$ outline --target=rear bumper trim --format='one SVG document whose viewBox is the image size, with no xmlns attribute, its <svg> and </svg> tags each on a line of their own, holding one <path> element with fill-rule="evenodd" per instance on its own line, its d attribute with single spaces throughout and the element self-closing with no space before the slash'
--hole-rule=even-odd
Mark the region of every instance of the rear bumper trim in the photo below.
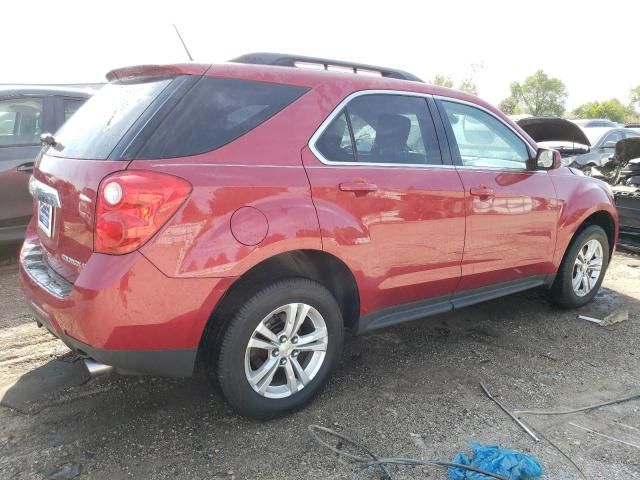
<svg viewBox="0 0 640 480">
<path fill-rule="evenodd" d="M 49 267 L 44 258 L 43 251 L 41 245 L 33 241 L 26 240 L 21 253 L 21 261 L 23 269 L 32 281 L 52 295 L 60 299 L 64 299 L 69 296 L 74 285 L 68 281 Z"/>
<path fill-rule="evenodd" d="M 29 304 L 37 322 L 42 325 L 54 335 L 61 340 L 73 351 L 83 357 L 92 359 L 102 364 L 113 367 L 118 373 L 128 375 L 153 375 L 173 377 L 187 377 L 193 374 L 198 348 L 162 350 L 112 350 L 96 348 L 86 344 L 64 333 L 53 328 L 47 315 L 38 307 L 30 302 Z"/>
</svg>

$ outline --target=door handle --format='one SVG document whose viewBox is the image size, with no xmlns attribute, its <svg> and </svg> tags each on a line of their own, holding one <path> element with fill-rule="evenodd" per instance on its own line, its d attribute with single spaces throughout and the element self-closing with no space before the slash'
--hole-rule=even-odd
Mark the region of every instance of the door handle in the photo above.
<svg viewBox="0 0 640 480">
<path fill-rule="evenodd" d="M 359 193 L 364 193 L 373 192 L 377 190 L 378 188 L 376 184 L 364 182 L 347 182 L 341 183 L 339 185 L 340 190 L 343 191 Z"/>
<path fill-rule="evenodd" d="M 472 196 L 487 197 L 491 197 L 495 196 L 495 194 L 494 190 L 487 187 L 483 185 L 482 185 L 478 187 L 473 187 L 470 189 L 470 193 Z"/>
<path fill-rule="evenodd" d="M 34 163 L 35 162 L 27 162 L 16 167 L 16 171 L 18 172 L 25 173 L 33 173 Z"/>
</svg>

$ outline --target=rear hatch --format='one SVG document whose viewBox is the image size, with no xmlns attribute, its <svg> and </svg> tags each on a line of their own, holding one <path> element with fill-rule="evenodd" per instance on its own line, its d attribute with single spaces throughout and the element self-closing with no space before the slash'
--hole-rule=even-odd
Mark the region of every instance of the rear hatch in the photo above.
<svg viewBox="0 0 640 480">
<path fill-rule="evenodd" d="M 127 151 L 140 140 L 138 134 L 143 126 L 147 126 L 163 108 L 169 108 L 189 87 L 192 77 L 155 67 L 145 70 L 139 68 L 133 72 L 125 70 L 110 73 L 111 82 L 77 111 L 54 137 L 55 145 L 48 147 L 36 163 L 34 174 L 30 188 L 37 198 L 35 202 L 35 221 L 40 242 L 43 247 L 45 258 L 51 268 L 70 282 L 74 282 L 94 250 L 95 204 L 100 183 L 108 174 L 128 168 Z M 135 73 L 126 77 L 122 72 Z"/>
</svg>

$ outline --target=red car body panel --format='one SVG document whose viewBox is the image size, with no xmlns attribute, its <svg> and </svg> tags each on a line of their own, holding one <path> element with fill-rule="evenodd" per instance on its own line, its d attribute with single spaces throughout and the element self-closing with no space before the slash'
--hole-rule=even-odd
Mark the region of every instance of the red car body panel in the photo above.
<svg viewBox="0 0 640 480">
<path fill-rule="evenodd" d="M 390 305 L 453 294 L 460 279 L 460 267 L 464 246 L 465 217 L 464 212 L 464 192 L 457 171 L 447 168 L 425 168 L 343 165 L 324 165 L 306 147 L 303 152 L 303 160 L 312 184 L 313 197 L 318 213 L 325 250 L 343 260 L 354 274 L 360 291 L 360 314 L 365 315 Z M 377 185 L 376 192 L 362 193 L 340 190 L 339 184 L 351 182 L 368 182 Z"/>
<path fill-rule="evenodd" d="M 508 172 L 460 169 L 460 174 L 467 193 L 466 202 L 466 220 L 467 230 L 461 283 L 458 290 L 467 290 L 528 276 L 552 274 L 555 270 L 552 263 L 555 247 L 558 210 L 554 187 L 547 171 L 517 172 Z M 492 191 L 491 195 L 470 195 L 470 190 L 483 186 Z"/>
<path fill-rule="evenodd" d="M 575 175 L 565 168 L 522 172 L 457 169 L 452 165 L 421 168 L 322 164 L 308 146 L 309 140 L 325 119 L 349 94 L 363 90 L 394 90 L 444 96 L 476 104 L 498 116 L 535 148 L 535 144 L 521 129 L 493 107 L 468 94 L 415 82 L 290 68 L 227 64 L 210 66 L 194 65 L 132 67 L 111 72 L 112 78 L 183 73 L 262 81 L 309 87 L 310 91 L 253 130 L 212 152 L 174 159 L 121 161 L 71 160 L 44 155 L 36 165 L 35 178 L 58 191 L 63 208 L 54 214 L 54 235 L 49 239 L 31 223 L 23 251 L 25 258 L 36 244 L 41 246 L 48 267 L 72 284 L 71 294 L 60 299 L 39 285 L 21 262 L 22 288 L 43 323 L 74 348 L 95 348 L 97 357 L 111 351 L 185 351 L 184 367 L 171 372 L 189 375 L 206 324 L 219 301 L 240 278 L 258 264 L 277 255 L 302 250 L 324 251 L 342 261 L 355 277 L 361 316 L 429 298 L 450 299 L 457 293 L 533 276 L 553 277 L 573 235 L 589 215 L 600 211 L 610 214 L 617 239 L 617 213 L 605 187 L 592 179 Z M 122 256 L 93 253 L 96 191 L 106 175 L 124 169 L 147 170 L 175 175 L 188 181 L 193 187 L 191 195 L 163 227 L 137 251 Z M 341 183 L 373 183 L 377 188 L 371 192 L 342 191 Z M 158 372 L 147 360 L 136 363 L 130 370 Z M 470 194 L 482 186 L 494 191 L 490 196 Z M 132 363 L 118 358 L 112 361 L 123 369 Z"/>
</svg>

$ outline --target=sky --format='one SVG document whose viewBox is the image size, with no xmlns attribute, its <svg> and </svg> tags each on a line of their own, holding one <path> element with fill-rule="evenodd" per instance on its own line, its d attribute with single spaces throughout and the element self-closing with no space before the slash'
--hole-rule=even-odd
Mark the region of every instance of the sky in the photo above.
<svg viewBox="0 0 640 480">
<path fill-rule="evenodd" d="M 640 1 L 559 1 L 539 0 L 535 2 L 484 0 L 428 1 L 424 0 L 383 2 L 350 0 L 294 1 L 208 1 L 84 0 L 7 0 L 2 8 L 1 34 L 3 46 L 0 67 L 0 83 L 100 83 L 109 69 L 128 65 L 184 62 L 187 58 L 171 24 L 177 24 L 195 60 L 202 63 L 222 62 L 248 52 L 267 51 L 315 56 L 388 66 L 409 71 L 428 81 L 437 74 L 450 75 L 456 84 L 470 76 L 477 84 L 480 96 L 495 104 L 508 95 L 510 82 L 521 81 L 539 69 L 564 81 L 569 93 L 567 108 L 572 109 L 584 102 L 617 98 L 627 104 L 630 89 L 640 84 L 640 63 L 637 52 L 637 28 L 631 26 L 640 16 Z"/>
</svg>

